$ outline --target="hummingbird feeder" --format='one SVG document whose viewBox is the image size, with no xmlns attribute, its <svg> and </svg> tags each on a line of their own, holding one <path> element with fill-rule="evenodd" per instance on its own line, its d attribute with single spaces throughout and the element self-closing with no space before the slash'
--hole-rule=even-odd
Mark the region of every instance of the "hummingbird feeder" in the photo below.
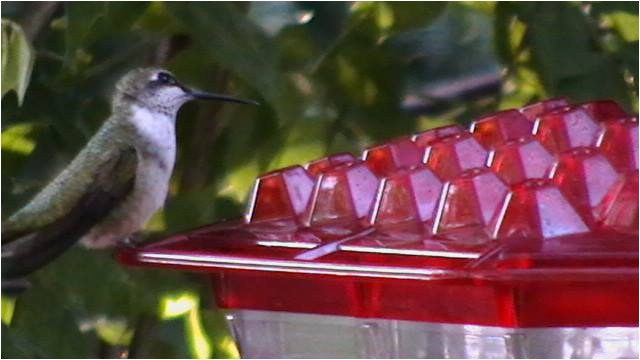
<svg viewBox="0 0 640 360">
<path fill-rule="evenodd" d="M 119 260 L 126 265 L 158 267 L 199 272 L 211 278 L 218 306 L 224 309 L 243 358 L 335 357 L 356 358 L 482 358 L 638 357 L 638 119 L 610 100 L 571 105 L 564 99 L 550 99 L 515 110 L 504 111 L 475 120 L 468 130 L 454 125 L 429 130 L 368 148 L 358 157 L 343 153 L 268 173 L 256 179 L 244 219 L 227 221 L 179 234 L 156 243 L 120 251 Z"/>
</svg>

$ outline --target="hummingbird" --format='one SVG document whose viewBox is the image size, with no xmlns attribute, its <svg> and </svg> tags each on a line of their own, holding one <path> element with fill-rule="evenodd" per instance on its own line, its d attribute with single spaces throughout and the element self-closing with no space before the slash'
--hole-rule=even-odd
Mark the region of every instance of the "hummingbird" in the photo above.
<svg viewBox="0 0 640 360">
<path fill-rule="evenodd" d="M 111 104 L 112 114 L 66 168 L 22 208 L 2 223 L 2 274 L 3 284 L 27 275 L 50 262 L 78 241 L 90 248 L 107 248 L 128 240 L 143 227 L 153 214 L 164 205 L 175 161 L 176 147 L 175 125 L 177 112 L 184 103 L 197 99 L 213 100 L 258 105 L 255 101 L 241 99 L 225 95 L 203 92 L 183 85 L 169 71 L 158 68 L 141 68 L 130 71 L 117 82 Z"/>
</svg>

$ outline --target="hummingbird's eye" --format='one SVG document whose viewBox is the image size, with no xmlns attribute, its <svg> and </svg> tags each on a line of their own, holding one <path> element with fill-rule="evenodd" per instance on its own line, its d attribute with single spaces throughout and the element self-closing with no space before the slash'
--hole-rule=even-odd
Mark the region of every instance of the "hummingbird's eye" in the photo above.
<svg viewBox="0 0 640 360">
<path fill-rule="evenodd" d="M 174 77 L 167 73 L 163 72 L 162 72 L 158 74 L 157 77 L 158 82 L 163 84 L 170 85 L 175 85 L 176 83 L 176 81 Z"/>
</svg>

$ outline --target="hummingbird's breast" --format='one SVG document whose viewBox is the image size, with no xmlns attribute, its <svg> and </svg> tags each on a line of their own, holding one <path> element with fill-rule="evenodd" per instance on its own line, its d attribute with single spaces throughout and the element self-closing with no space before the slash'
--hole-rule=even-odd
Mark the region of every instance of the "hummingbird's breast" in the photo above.
<svg viewBox="0 0 640 360">
<path fill-rule="evenodd" d="M 143 228 L 146 223 L 158 209 L 162 208 L 168 192 L 169 184 L 175 161 L 176 148 L 175 125 L 175 119 L 165 114 L 152 112 L 145 109 L 134 107 L 131 122 L 136 131 L 133 141 L 137 152 L 137 165 L 134 188 L 127 198 L 103 221 L 94 227 L 83 239 L 83 244 L 93 248 L 99 248 L 111 246 Z"/>
</svg>

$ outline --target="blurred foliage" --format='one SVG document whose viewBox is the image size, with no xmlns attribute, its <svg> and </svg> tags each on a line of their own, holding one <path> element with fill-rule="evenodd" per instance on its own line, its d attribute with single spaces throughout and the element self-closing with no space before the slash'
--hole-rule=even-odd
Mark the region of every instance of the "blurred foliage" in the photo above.
<svg viewBox="0 0 640 360">
<path fill-rule="evenodd" d="M 2 217 L 14 211 L 66 165 L 109 115 L 109 95 L 117 78 L 133 67 L 152 64 L 168 67 L 187 83 L 206 89 L 258 99 L 265 105 L 259 108 L 198 103 L 184 106 L 178 124 L 179 155 L 166 208 L 151 220 L 147 230 L 152 237 L 240 215 L 252 181 L 259 173 L 342 150 L 355 152 L 372 142 L 456 121 L 464 124 L 480 114 L 553 96 L 565 96 L 576 102 L 611 97 L 633 112 L 638 110 L 638 3 L 512 2 L 435 3 L 371 2 L 269 2 L 219 3 L 103 2 L 35 3 L 3 2 L 2 11 Z M 109 252 L 91 252 L 78 247 L 32 277 L 33 288 L 16 299 L 2 297 L 2 357 L 238 357 L 219 311 L 210 310 L 212 302 L 207 282 L 198 276 L 164 271 L 121 268 Z"/>
</svg>

